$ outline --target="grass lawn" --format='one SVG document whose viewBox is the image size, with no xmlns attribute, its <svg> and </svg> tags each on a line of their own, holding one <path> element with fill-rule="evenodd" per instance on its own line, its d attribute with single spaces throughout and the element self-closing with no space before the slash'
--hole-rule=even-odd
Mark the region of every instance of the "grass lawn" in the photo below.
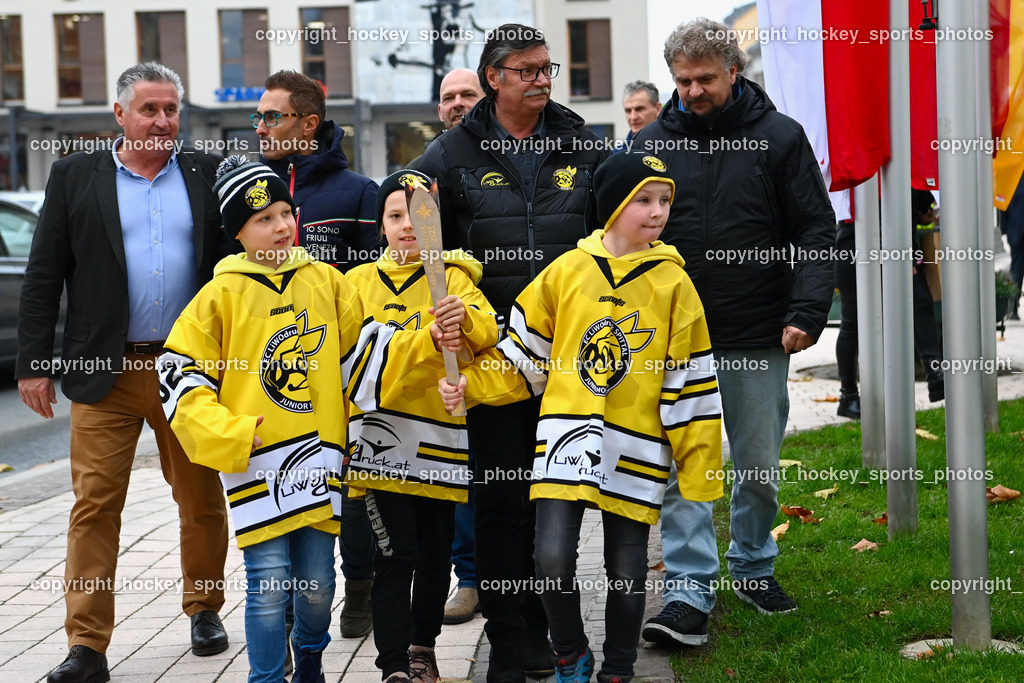
<svg viewBox="0 0 1024 683">
<path fill-rule="evenodd" d="M 809 525 L 779 513 L 774 525 L 792 522 L 781 541 L 775 574 L 782 586 L 799 602 L 799 610 L 782 616 L 763 616 L 728 590 L 721 590 L 709 624 L 709 643 L 702 648 L 684 648 L 671 657 L 678 678 L 696 681 L 806 681 L 831 680 L 878 681 L 1024 681 L 1024 655 L 958 653 L 911 661 L 900 658 L 900 647 L 913 641 L 951 636 L 951 596 L 948 589 L 932 589 L 932 581 L 950 580 L 947 490 L 944 482 L 934 483 L 934 470 L 945 471 L 945 416 L 943 408 L 918 413 L 917 425 L 939 437 L 936 441 L 917 438 L 917 466 L 924 480 L 918 482 L 919 530 L 914 538 L 889 542 L 887 528 L 872 522 L 886 511 L 886 487 L 872 471 L 861 467 L 860 425 L 857 421 L 790 436 L 784 443 L 781 458 L 802 461 L 803 468 L 789 467 L 780 486 L 779 503 L 811 509 L 823 522 Z M 988 505 L 989 570 L 993 637 L 1024 645 L 1024 496 L 1014 501 Z M 988 486 L 1002 485 L 1024 491 L 1024 399 L 1000 403 L 1000 433 L 987 436 L 987 467 L 993 474 Z M 723 575 L 727 576 L 724 558 L 728 543 L 728 497 L 715 503 L 715 518 Z M 859 483 L 811 477 L 829 469 L 857 471 Z M 857 552 L 849 548 L 864 538 L 882 545 L 877 551 Z M 825 501 L 812 493 L 836 485 L 839 490 Z M 892 614 L 872 617 L 872 613 L 888 610 Z"/>
</svg>

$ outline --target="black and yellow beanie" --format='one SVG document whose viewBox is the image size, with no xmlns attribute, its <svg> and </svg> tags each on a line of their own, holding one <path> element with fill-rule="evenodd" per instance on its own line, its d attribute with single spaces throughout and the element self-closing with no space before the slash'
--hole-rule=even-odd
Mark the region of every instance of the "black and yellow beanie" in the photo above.
<svg viewBox="0 0 1024 683">
<path fill-rule="evenodd" d="M 598 218 L 606 229 L 616 219 L 624 207 L 643 186 L 650 182 L 666 182 L 672 187 L 672 197 L 674 198 L 675 186 L 666 164 L 657 157 L 650 154 L 625 151 L 613 154 L 599 166 L 594 175 L 594 186 L 596 197 Z"/>
<path fill-rule="evenodd" d="M 378 232 L 382 231 L 383 212 L 386 199 L 392 193 L 399 190 L 405 191 L 407 187 L 421 184 L 429 191 L 432 181 L 428 176 L 418 171 L 411 169 L 400 169 L 383 180 L 376 195 L 376 228 Z"/>
<path fill-rule="evenodd" d="M 248 220 L 255 214 L 267 208 L 277 201 L 285 201 L 295 210 L 295 204 L 286 184 L 276 173 L 264 164 L 252 161 L 241 155 L 234 155 L 221 162 L 216 173 L 217 179 L 213 188 L 219 199 L 223 227 L 230 237 L 235 238 Z"/>
</svg>

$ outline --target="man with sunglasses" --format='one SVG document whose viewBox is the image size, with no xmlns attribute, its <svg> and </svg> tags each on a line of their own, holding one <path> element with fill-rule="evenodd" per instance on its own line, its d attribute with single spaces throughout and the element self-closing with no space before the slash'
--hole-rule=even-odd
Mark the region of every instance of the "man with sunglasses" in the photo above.
<svg viewBox="0 0 1024 683">
<path fill-rule="evenodd" d="M 344 132 L 340 126 L 326 117 L 326 98 L 322 84 L 306 75 L 290 70 L 282 70 L 268 77 L 258 110 L 250 118 L 260 140 L 260 161 L 270 167 L 287 183 L 298 208 L 296 242 L 318 259 L 346 271 L 356 265 L 376 260 L 379 243 L 375 228 L 375 204 L 377 185 L 370 179 L 352 171 L 341 147 Z"/>
<path fill-rule="evenodd" d="M 609 154 L 577 114 L 549 99 L 560 65 L 552 63 L 542 31 L 518 24 L 506 24 L 489 32 L 476 73 L 486 96 L 455 126 L 434 141 L 419 160 L 418 169 L 437 179 L 445 249 L 466 248 L 484 265 L 480 288 L 505 322 L 517 295 L 551 262 L 599 226 L 592 186 L 593 171 Z M 554 673 L 546 620 L 535 579 L 533 555 L 535 509 L 529 500 L 540 402 L 539 398 L 506 406 L 479 405 L 468 412 L 467 425 L 475 456 L 475 548 L 479 597 L 491 650 L 486 678 L 491 683 L 519 683 L 525 676 L 542 677 Z"/>
</svg>

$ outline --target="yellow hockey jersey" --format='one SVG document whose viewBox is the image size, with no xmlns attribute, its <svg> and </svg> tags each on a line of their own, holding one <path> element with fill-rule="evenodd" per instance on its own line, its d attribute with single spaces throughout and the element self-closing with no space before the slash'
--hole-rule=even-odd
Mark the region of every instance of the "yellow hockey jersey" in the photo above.
<svg viewBox="0 0 1024 683">
<path fill-rule="evenodd" d="M 676 460 L 681 494 L 690 500 L 707 501 L 721 497 L 721 403 L 703 308 L 676 249 L 657 241 L 649 249 L 614 258 L 601 243 L 604 231 L 599 229 L 550 265 L 520 294 L 510 315 L 509 329 L 497 348 L 478 357 L 466 372 L 468 401 L 501 404 L 543 393 L 530 497 L 585 501 L 604 510 L 651 525 L 658 520 L 672 458 Z"/>
<path fill-rule="evenodd" d="M 392 403 L 371 413 L 354 410 L 349 427 L 349 454 L 344 481 L 356 495 L 366 489 L 379 489 L 459 502 L 466 502 L 472 474 L 468 468 L 468 441 L 464 418 L 455 418 L 446 413 L 434 385 L 426 389 L 406 386 Z M 399 329 L 415 330 L 430 326 L 434 319 L 427 312 L 432 302 L 422 263 L 397 264 L 386 250 L 378 262 L 361 265 L 345 274 L 365 300 L 366 312 L 377 321 Z M 499 336 L 496 314 L 476 285 L 482 275 L 482 264 L 460 250 L 445 253 L 447 293 L 459 296 L 466 308 L 466 319 L 463 323 L 464 342 L 474 354 L 494 346 Z M 442 355 L 437 351 L 427 366 L 439 380 L 444 374 Z"/>
<path fill-rule="evenodd" d="M 436 388 L 437 376 L 416 369 L 437 353 L 427 331 L 406 333 L 372 322 L 356 289 L 335 269 L 310 257 L 301 247 L 294 247 L 285 263 L 275 270 L 246 260 L 244 253 L 227 257 L 216 266 L 214 278 L 190 302 L 173 327 L 159 362 L 163 406 L 170 424 L 191 460 L 221 472 L 240 548 L 307 526 L 338 534 L 340 518 L 340 474 L 346 439 L 346 396 L 363 409 L 371 410 L 402 392 L 403 385 Z M 262 446 L 251 453 L 254 434 L 262 439 Z"/>
</svg>

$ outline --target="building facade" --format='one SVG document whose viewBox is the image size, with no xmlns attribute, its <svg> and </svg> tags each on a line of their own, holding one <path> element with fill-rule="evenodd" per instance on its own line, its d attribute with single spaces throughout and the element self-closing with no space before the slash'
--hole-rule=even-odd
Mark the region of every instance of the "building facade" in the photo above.
<svg viewBox="0 0 1024 683">
<path fill-rule="evenodd" d="M 0 0 L 0 189 L 43 189 L 53 161 L 69 153 L 106 146 L 121 133 L 112 116 L 116 77 L 128 64 L 151 60 L 162 62 L 181 74 L 187 93 L 181 121 L 180 139 L 218 154 L 258 153 L 258 142 L 248 117 L 256 108 L 266 76 L 280 69 L 298 69 L 324 83 L 328 97 L 328 116 L 346 129 L 344 147 L 355 170 L 378 179 L 422 153 L 423 146 L 439 131 L 436 100 L 439 80 L 451 67 L 476 67 L 488 30 L 508 21 L 529 24 L 544 30 L 554 60 L 562 65 L 551 95 L 583 116 L 600 136 L 613 140 L 627 133 L 621 105 L 621 90 L 627 81 L 646 77 L 646 5 L 596 0 L 513 0 L 500 4 L 441 0 L 172 0 L 157 7 L 143 0 L 122 0 L 116 4 L 99 0 Z"/>
</svg>

